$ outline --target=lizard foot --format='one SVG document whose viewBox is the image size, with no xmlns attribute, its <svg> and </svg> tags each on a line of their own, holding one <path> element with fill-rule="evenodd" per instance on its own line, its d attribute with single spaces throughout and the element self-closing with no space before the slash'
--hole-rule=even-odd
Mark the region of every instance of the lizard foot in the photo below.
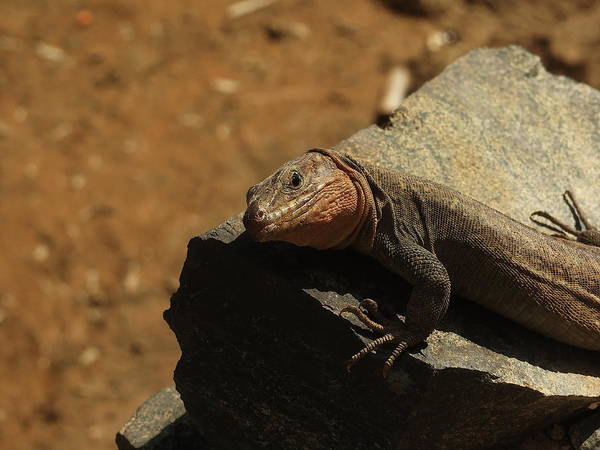
<svg viewBox="0 0 600 450">
<path fill-rule="evenodd" d="M 360 302 L 360 307 L 364 307 L 380 324 L 369 318 L 359 307 L 353 306 L 344 307 L 340 312 L 340 316 L 344 313 L 351 313 L 355 315 L 357 319 L 370 328 L 372 331 L 383 335 L 368 344 L 348 361 L 347 368 L 348 372 L 359 361 L 372 351 L 385 344 L 396 343 L 396 346 L 384 364 L 383 371 L 384 378 L 386 378 L 397 357 L 406 350 L 411 342 L 406 331 L 401 329 L 402 321 L 396 324 L 383 316 L 378 307 L 377 303 L 372 300 L 368 299 Z"/>
<path fill-rule="evenodd" d="M 558 236 L 565 238 L 569 235 L 573 236 L 580 242 L 591 245 L 600 246 L 600 231 L 596 227 L 592 226 L 586 215 L 582 210 L 571 191 L 568 190 L 563 193 L 563 198 L 565 202 L 569 207 L 575 219 L 577 228 L 575 228 L 559 220 L 545 211 L 535 211 L 530 216 L 530 220 L 539 225 L 549 228 L 554 229 L 554 228 L 536 218 L 541 217 L 547 220 L 557 227 L 559 232 Z"/>
</svg>

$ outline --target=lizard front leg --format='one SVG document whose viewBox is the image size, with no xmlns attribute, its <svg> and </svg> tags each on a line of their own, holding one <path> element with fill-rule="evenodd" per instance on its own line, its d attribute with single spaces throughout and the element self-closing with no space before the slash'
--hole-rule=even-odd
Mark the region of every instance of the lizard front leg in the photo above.
<svg viewBox="0 0 600 450">
<path fill-rule="evenodd" d="M 381 315 L 375 303 L 370 300 L 361 302 L 361 306 L 366 307 L 379 323 L 369 318 L 358 307 L 345 307 L 339 314 L 348 312 L 353 314 L 373 331 L 382 335 L 367 345 L 349 360 L 348 369 L 373 350 L 385 344 L 392 343 L 397 344 L 383 366 L 383 376 L 386 377 L 398 356 L 408 348 L 416 345 L 424 340 L 429 336 L 445 313 L 449 302 L 450 292 L 450 280 L 445 268 L 435 255 L 415 244 L 400 245 L 396 250 L 390 249 L 386 253 L 384 260 L 385 265 L 402 276 L 414 285 L 407 305 L 405 322 L 398 318 L 393 321 L 385 321 Z"/>
<path fill-rule="evenodd" d="M 542 226 L 549 227 L 548 225 L 538 220 L 537 217 L 543 217 L 559 228 L 562 235 L 561 237 L 565 237 L 570 234 L 575 237 L 577 241 L 587 244 L 600 247 L 600 230 L 593 226 L 586 215 L 582 210 L 571 191 L 566 190 L 563 195 L 564 202 L 569 206 L 576 221 L 581 229 L 577 229 L 557 219 L 550 214 L 544 211 L 536 211 L 531 214 L 530 219 L 535 223 Z"/>
</svg>

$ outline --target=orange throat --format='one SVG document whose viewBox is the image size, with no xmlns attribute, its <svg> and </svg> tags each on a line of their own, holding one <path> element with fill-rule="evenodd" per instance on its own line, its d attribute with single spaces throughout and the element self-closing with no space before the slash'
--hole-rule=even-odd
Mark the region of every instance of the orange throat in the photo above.
<svg viewBox="0 0 600 450">
<path fill-rule="evenodd" d="M 310 209 L 305 212 L 305 222 L 303 226 L 293 231 L 286 237 L 287 241 L 300 245 L 305 245 L 319 249 L 339 249 L 353 246 L 358 249 L 368 249 L 372 247 L 375 231 L 373 200 L 371 191 L 367 181 L 362 175 L 336 158 L 329 155 L 338 166 L 335 178 L 318 193 L 318 197 Z"/>
<path fill-rule="evenodd" d="M 347 188 L 353 192 L 353 212 L 343 228 L 347 233 L 343 236 L 338 234 L 338 242 L 330 248 L 340 248 L 353 247 L 360 250 L 362 249 L 367 250 L 372 248 L 374 242 L 376 221 L 374 211 L 374 202 L 372 193 L 368 183 L 364 176 L 353 169 L 344 164 L 343 170 L 349 178 L 351 185 Z M 338 165 L 342 162 L 335 161 Z"/>
</svg>

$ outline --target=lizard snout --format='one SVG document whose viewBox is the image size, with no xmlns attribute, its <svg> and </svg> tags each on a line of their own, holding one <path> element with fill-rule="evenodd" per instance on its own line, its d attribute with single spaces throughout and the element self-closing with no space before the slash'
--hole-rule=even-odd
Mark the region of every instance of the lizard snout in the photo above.
<svg viewBox="0 0 600 450">
<path fill-rule="evenodd" d="M 257 203 L 250 203 L 244 215 L 243 220 L 244 225 L 247 231 L 253 239 L 258 240 L 258 235 L 264 228 L 267 224 L 267 215 L 264 209 L 258 207 Z"/>
</svg>

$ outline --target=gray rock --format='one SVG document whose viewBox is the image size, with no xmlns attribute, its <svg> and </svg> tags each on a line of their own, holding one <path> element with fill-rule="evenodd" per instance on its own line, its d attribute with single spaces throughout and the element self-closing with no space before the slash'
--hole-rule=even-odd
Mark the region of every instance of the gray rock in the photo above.
<svg viewBox="0 0 600 450">
<path fill-rule="evenodd" d="M 131 418 L 116 435 L 116 442 L 119 450 L 132 450 L 136 449 L 151 450 L 199 450 L 208 448 L 198 430 L 198 426 L 193 426 L 190 422 L 183 404 L 177 391 L 172 386 L 163 389 L 145 401 Z"/>
<path fill-rule="evenodd" d="M 182 353 L 174 378 L 191 418 L 199 425 L 211 448 L 355 448 L 468 449 L 510 444 L 524 435 L 577 415 L 600 398 L 600 363 L 598 354 L 570 347 L 543 337 L 468 302 L 453 298 L 450 312 L 426 345 L 402 356 L 387 381 L 381 378 L 381 367 L 390 349 L 379 349 L 348 374 L 345 369 L 346 360 L 374 337 L 358 323 L 337 317 L 337 311 L 364 298 L 374 298 L 392 310 L 402 312 L 410 287 L 368 258 L 346 251 L 319 251 L 282 244 L 257 244 L 247 240 L 239 217 L 235 217 L 190 243 L 178 290 L 164 316 L 178 339 Z M 584 201 L 600 194 L 597 182 L 600 111 L 600 94 L 590 88 L 546 73 L 535 57 L 514 48 L 473 51 L 408 99 L 386 129 L 371 127 L 340 143 L 337 148 L 449 184 L 525 222 L 531 210 L 544 207 L 570 221 L 559 196 L 566 187 L 576 190 L 592 217 L 600 217 L 600 206 Z"/>
<path fill-rule="evenodd" d="M 600 449 L 600 412 L 596 412 L 588 415 L 571 426 L 569 432 L 572 444 L 577 450 L 595 450 Z"/>
<path fill-rule="evenodd" d="M 372 125 L 334 147 L 381 164 L 440 182 L 472 196 L 524 223 L 529 223 L 529 214 L 536 209 L 547 209 L 572 224 L 569 210 L 562 204 L 561 195 L 565 189 L 572 189 L 584 203 L 589 215 L 600 220 L 600 202 L 595 201 L 600 195 L 600 93 L 591 87 L 566 78 L 549 74 L 541 64 L 539 58 L 518 47 L 513 46 L 500 49 L 479 49 L 458 60 L 404 101 L 385 130 Z"/>
</svg>

